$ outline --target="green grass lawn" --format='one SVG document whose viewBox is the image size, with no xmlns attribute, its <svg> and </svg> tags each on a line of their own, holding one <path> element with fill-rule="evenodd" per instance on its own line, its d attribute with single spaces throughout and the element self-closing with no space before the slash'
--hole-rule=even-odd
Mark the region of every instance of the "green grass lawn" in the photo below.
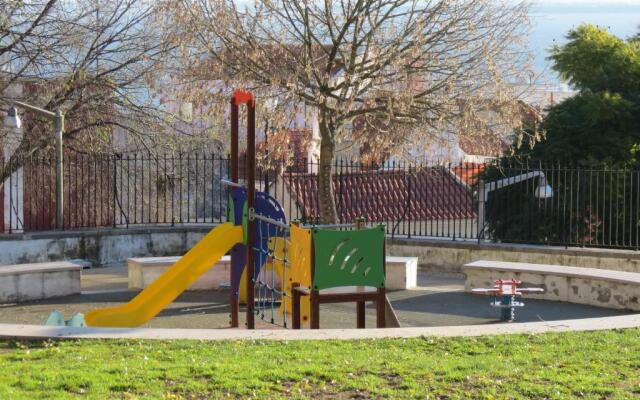
<svg viewBox="0 0 640 400">
<path fill-rule="evenodd" d="M 528 398 L 640 398 L 640 329 L 616 331 L 448 339 L 433 338 L 345 341 L 285 342 L 253 341 L 200 342 L 196 341 L 121 341 L 0 342 L 0 399 L 79 398 L 160 398 L 175 399 L 235 397 L 282 398 Z"/>
</svg>

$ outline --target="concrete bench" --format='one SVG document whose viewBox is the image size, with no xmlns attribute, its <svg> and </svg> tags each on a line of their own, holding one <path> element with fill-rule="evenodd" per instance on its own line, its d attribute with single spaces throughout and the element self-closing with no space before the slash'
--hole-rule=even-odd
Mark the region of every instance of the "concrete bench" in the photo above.
<svg viewBox="0 0 640 400">
<path fill-rule="evenodd" d="M 385 261 L 386 267 L 386 288 L 389 290 L 402 290 L 415 288 L 417 285 L 417 275 L 418 257 L 407 257 L 387 256 Z"/>
<path fill-rule="evenodd" d="M 477 261 L 463 266 L 463 271 L 465 275 L 465 291 L 469 292 L 474 288 L 485 288 L 492 287 L 494 279 L 517 279 L 523 281 L 523 286 L 545 288 L 545 293 L 527 295 L 526 298 L 535 298 L 591 305 L 609 308 L 640 311 L 640 273 L 616 271 L 592 268 L 496 261 Z"/>
<path fill-rule="evenodd" d="M 181 258 L 177 257 L 154 257 L 132 258 L 128 259 L 128 276 L 129 288 L 136 289 L 144 289 Z M 388 256 L 386 260 L 387 276 L 387 289 L 394 290 L 410 289 L 417 286 L 417 271 L 418 257 L 396 257 Z M 216 265 L 201 277 L 191 286 L 190 290 L 205 290 L 218 288 L 229 282 L 230 272 L 230 256 L 224 256 Z M 270 277 L 266 277 L 267 281 L 270 281 Z"/>
<path fill-rule="evenodd" d="M 0 303 L 22 302 L 81 293 L 81 271 L 83 267 L 83 263 L 64 261 L 53 262 L 0 266 Z"/>
<path fill-rule="evenodd" d="M 144 289 L 161 275 L 181 258 L 180 256 L 172 257 L 150 257 L 128 258 L 128 286 L 132 289 Z M 205 290 L 216 289 L 229 282 L 231 265 L 230 260 L 230 256 L 223 256 L 216 264 L 196 281 L 188 290 Z"/>
</svg>

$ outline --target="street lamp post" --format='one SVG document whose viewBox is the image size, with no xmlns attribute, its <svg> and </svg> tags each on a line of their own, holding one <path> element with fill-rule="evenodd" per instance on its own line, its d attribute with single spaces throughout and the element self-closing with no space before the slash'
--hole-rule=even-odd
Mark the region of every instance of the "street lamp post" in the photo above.
<svg viewBox="0 0 640 400">
<path fill-rule="evenodd" d="M 534 197 L 541 199 L 553 198 L 553 190 L 549 184 L 544 173 L 544 172 L 537 170 L 491 182 L 486 183 L 482 180 L 479 181 L 478 190 L 478 241 L 484 238 L 485 220 L 485 206 L 490 192 L 515 184 L 522 182 L 529 179 L 538 178 L 538 185 L 534 191 Z"/>
<path fill-rule="evenodd" d="M 4 125 L 10 128 L 20 128 L 22 124 L 16 107 L 19 107 L 30 111 L 46 119 L 53 121 L 54 125 L 56 145 L 55 149 L 56 157 L 56 229 L 63 229 L 64 225 L 64 203 L 63 194 L 64 182 L 63 173 L 64 169 L 63 152 L 63 139 L 65 118 L 63 113 L 59 109 L 55 112 L 49 111 L 23 102 L 17 101 L 4 97 L 0 97 L 2 101 L 11 104 L 11 108 L 4 120 Z"/>
</svg>

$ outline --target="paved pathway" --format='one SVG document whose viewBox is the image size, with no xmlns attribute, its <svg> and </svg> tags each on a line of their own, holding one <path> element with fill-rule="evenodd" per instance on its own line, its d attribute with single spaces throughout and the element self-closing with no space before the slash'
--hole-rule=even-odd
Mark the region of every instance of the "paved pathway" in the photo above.
<svg viewBox="0 0 640 400">
<path fill-rule="evenodd" d="M 498 311 L 489 306 L 489 298 L 464 293 L 462 277 L 454 275 L 439 275 L 420 273 L 418 279 L 419 289 L 391 292 L 389 296 L 403 327 L 433 327 L 474 325 L 469 329 L 474 330 L 481 326 L 497 322 Z M 41 325 L 53 309 L 59 309 L 67 318 L 76 313 L 84 313 L 94 308 L 114 305 L 129 301 L 138 293 L 127 289 L 127 271 L 125 266 L 98 268 L 83 271 L 82 286 L 83 294 L 27 303 L 0 305 L 0 323 L 20 325 Z M 229 292 L 225 290 L 185 292 L 157 317 L 143 327 L 150 328 L 184 328 L 197 329 L 226 328 L 229 324 Z M 589 318 L 601 318 L 628 314 L 628 312 L 574 304 L 525 299 L 527 306 L 517 311 L 517 324 L 524 323 Z M 322 305 L 321 312 L 321 328 L 355 328 L 355 305 L 351 304 Z M 271 309 L 267 308 L 264 314 L 267 322 L 257 319 L 257 327 L 274 330 L 275 327 L 269 323 Z M 367 326 L 375 327 L 375 312 L 371 306 L 367 313 Z M 274 317 L 276 322 L 283 323 L 276 309 Z"/>
<path fill-rule="evenodd" d="M 477 326 L 463 326 L 404 328 L 366 329 L 275 330 L 271 329 L 246 330 L 242 329 L 158 329 L 88 328 L 50 327 L 31 325 L 0 324 L 0 338 L 23 339 L 27 338 L 32 339 L 55 338 L 60 339 L 126 339 L 169 340 L 185 339 L 190 340 L 332 340 L 398 338 L 407 338 L 428 336 L 449 337 L 498 335 L 511 334 L 536 334 L 548 332 L 583 331 L 634 328 L 640 327 L 640 314 L 613 317 L 585 319 L 564 320 L 551 322 L 541 322 L 502 324 L 493 324 Z"/>
</svg>

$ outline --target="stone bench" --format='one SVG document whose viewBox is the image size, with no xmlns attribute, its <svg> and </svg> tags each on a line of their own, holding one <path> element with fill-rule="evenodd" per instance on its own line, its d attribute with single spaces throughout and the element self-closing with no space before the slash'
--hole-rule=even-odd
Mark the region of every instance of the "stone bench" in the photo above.
<svg viewBox="0 0 640 400">
<path fill-rule="evenodd" d="M 152 257 L 132 258 L 128 259 L 128 275 L 129 289 L 144 289 L 181 258 L 177 256 L 174 257 Z M 414 288 L 417 286 L 417 271 L 418 257 L 398 257 L 388 256 L 386 260 L 387 276 L 387 290 L 398 290 Z M 219 288 L 224 284 L 228 284 L 230 276 L 230 256 L 224 256 L 221 260 L 194 283 L 189 290 L 205 290 Z"/>
<path fill-rule="evenodd" d="M 181 258 L 180 256 L 175 256 L 171 257 L 150 257 L 128 258 L 128 286 L 132 289 L 144 289 L 161 275 Z M 197 280 L 188 290 L 207 290 L 220 288 L 220 285 L 229 283 L 231 265 L 230 256 L 223 256 L 217 263 Z"/>
<path fill-rule="evenodd" d="M 545 293 L 526 295 L 526 298 L 533 298 L 560 301 L 618 309 L 626 309 L 640 311 L 640 273 L 626 272 L 591 268 L 495 261 L 476 261 L 463 266 L 463 271 L 465 275 L 465 291 L 469 292 L 474 288 L 491 288 L 496 279 L 517 279 L 523 282 L 522 287 L 541 287 L 545 289 Z"/>
<path fill-rule="evenodd" d="M 418 257 L 407 257 L 387 256 L 385 261 L 386 267 L 386 288 L 389 290 L 400 290 L 411 289 L 417 287 L 417 277 Z"/>
<path fill-rule="evenodd" d="M 83 267 L 83 263 L 65 261 L 53 262 L 13 265 L 0 266 L 0 303 L 22 302 L 81 293 L 81 271 Z"/>
</svg>

